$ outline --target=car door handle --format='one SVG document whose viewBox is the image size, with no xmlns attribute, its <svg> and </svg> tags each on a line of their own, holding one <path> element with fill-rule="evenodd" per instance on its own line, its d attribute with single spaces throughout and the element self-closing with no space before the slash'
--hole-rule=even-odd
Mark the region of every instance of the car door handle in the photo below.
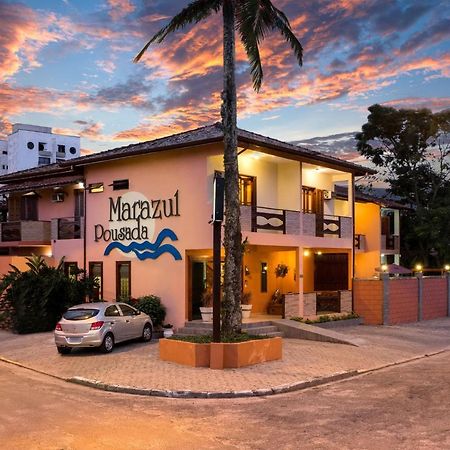
<svg viewBox="0 0 450 450">
<path fill-rule="evenodd" d="M 110 324 L 111 325 L 115 324 L 115 322 L 113 321 L 111 321 Z"/>
<path fill-rule="evenodd" d="M 131 320 L 126 320 L 126 323 L 129 323 L 130 321 Z"/>
</svg>

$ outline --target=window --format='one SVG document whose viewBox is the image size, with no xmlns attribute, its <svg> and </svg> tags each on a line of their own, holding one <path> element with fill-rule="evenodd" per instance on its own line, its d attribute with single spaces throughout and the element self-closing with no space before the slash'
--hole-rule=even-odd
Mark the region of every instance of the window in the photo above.
<svg viewBox="0 0 450 450">
<path fill-rule="evenodd" d="M 77 276 L 79 272 L 78 266 L 77 262 L 64 262 L 64 272 L 66 275 L 67 276 L 72 279 L 76 279 Z"/>
<path fill-rule="evenodd" d="M 120 316 L 120 313 L 118 308 L 114 305 L 107 307 L 105 311 L 105 317 L 115 317 Z"/>
<path fill-rule="evenodd" d="M 5 170 L 9 167 L 6 165 L 2 165 L 2 169 Z"/>
<path fill-rule="evenodd" d="M 92 296 L 92 300 L 101 300 L 103 297 L 103 262 L 89 262 L 89 274 L 90 278 L 94 280 L 97 285 L 94 289 L 94 292 Z"/>
<path fill-rule="evenodd" d="M 239 196 L 241 205 L 254 206 L 256 205 L 256 191 L 255 187 L 256 181 L 255 177 L 247 176 L 243 175 L 239 175 Z"/>
<path fill-rule="evenodd" d="M 74 309 L 70 309 L 63 314 L 63 318 L 67 320 L 86 320 L 94 317 L 98 315 L 99 311 L 98 309 L 78 308 Z"/>
<path fill-rule="evenodd" d="M 121 262 L 117 261 L 116 264 L 116 299 L 129 299 L 131 295 L 131 261 Z"/>
<path fill-rule="evenodd" d="M 63 153 L 65 153 L 65 145 L 58 145 L 58 152 Z"/>
<path fill-rule="evenodd" d="M 267 292 L 267 268 L 268 270 L 267 264 L 266 262 L 262 262 L 261 265 L 261 292 Z"/>
<path fill-rule="evenodd" d="M 302 186 L 302 213 L 312 213 L 318 215 L 323 215 L 323 207 L 324 201 L 323 194 L 323 190 L 305 186 Z"/>
<path fill-rule="evenodd" d="M 40 143 L 39 141 L 38 146 L 39 151 L 45 151 L 47 150 L 46 145 L 47 147 L 47 143 L 41 142 Z"/>
<path fill-rule="evenodd" d="M 127 305 L 125 305 L 121 304 L 120 307 L 124 316 L 132 316 L 137 315 L 137 310 Z"/>
<path fill-rule="evenodd" d="M 241 205 L 252 206 L 256 206 L 256 177 L 245 175 L 239 175 L 239 199 Z M 215 174 L 217 176 L 223 177 L 224 173 L 220 171 L 216 171 Z"/>
<path fill-rule="evenodd" d="M 72 155 L 76 154 L 76 150 L 77 151 L 75 147 L 70 147 L 70 148 L 69 150 Z"/>
<path fill-rule="evenodd" d="M 38 165 L 46 165 L 51 163 L 51 161 L 50 157 L 39 157 L 38 160 Z"/>
<path fill-rule="evenodd" d="M 100 193 L 104 191 L 104 187 L 103 183 L 92 183 L 88 185 L 88 191 L 91 193 Z"/>
<path fill-rule="evenodd" d="M 27 148 L 31 150 L 34 149 L 34 143 L 30 141 L 30 142 L 27 143 Z"/>
<path fill-rule="evenodd" d="M 25 195 L 21 197 L 21 209 L 20 220 L 38 220 L 38 197 L 34 193 L 30 195 Z"/>
<path fill-rule="evenodd" d="M 79 189 L 75 189 L 77 190 L 74 190 L 75 204 L 74 210 L 74 214 L 75 218 L 84 217 L 84 190 Z"/>
<path fill-rule="evenodd" d="M 7 155 L 8 153 L 5 149 L 4 151 L 3 149 L 2 154 Z"/>
<path fill-rule="evenodd" d="M 113 186 L 113 190 L 118 190 L 129 189 L 129 181 L 128 179 L 124 179 L 122 180 L 114 180 L 112 186 Z"/>
</svg>

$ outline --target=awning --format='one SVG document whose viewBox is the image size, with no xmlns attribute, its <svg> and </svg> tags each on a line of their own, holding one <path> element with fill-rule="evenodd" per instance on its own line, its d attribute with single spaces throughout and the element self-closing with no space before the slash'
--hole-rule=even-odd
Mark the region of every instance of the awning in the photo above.
<svg viewBox="0 0 450 450">
<path fill-rule="evenodd" d="M 81 175 L 58 177 L 47 179 L 27 181 L 19 183 L 8 184 L 6 185 L 0 186 L 0 194 L 16 193 L 21 192 L 25 192 L 65 186 L 70 184 L 74 184 L 78 182 L 83 181 L 83 176 Z"/>
</svg>

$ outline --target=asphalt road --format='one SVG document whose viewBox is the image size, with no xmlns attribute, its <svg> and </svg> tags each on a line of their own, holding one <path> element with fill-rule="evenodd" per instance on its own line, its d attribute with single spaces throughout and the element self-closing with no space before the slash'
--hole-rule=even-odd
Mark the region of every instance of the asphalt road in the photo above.
<svg viewBox="0 0 450 450">
<path fill-rule="evenodd" d="M 5 450 L 22 449 L 281 449 L 450 449 L 450 352 L 379 371 L 341 382 L 293 393 L 263 398 L 228 400 L 188 400 L 142 397 L 108 393 L 70 384 L 4 363 L 0 363 L 0 447 Z"/>
</svg>

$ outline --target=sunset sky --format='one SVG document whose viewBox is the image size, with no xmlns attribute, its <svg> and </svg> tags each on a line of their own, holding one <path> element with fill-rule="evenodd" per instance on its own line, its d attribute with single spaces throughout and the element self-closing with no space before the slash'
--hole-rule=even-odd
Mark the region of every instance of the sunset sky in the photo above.
<svg viewBox="0 0 450 450">
<path fill-rule="evenodd" d="M 141 63 L 133 64 L 132 59 L 148 39 L 188 2 L 183 0 L 32 0 L 20 2 L 0 0 L 0 139 L 10 132 L 12 123 L 20 122 L 53 127 L 54 131 L 81 135 L 83 148 L 98 151 L 166 135 L 215 122 L 220 119 L 220 93 L 222 86 L 221 16 L 216 15 L 197 25 L 177 33 L 163 44 L 152 46 Z M 366 120 L 368 105 L 382 103 L 399 107 L 429 107 L 435 111 L 450 107 L 450 6 L 448 0 L 319 0 L 313 1 L 273 0 L 274 5 L 285 11 L 305 51 L 303 68 L 298 67 L 288 45 L 276 34 L 269 35 L 262 47 L 264 83 L 259 95 L 253 92 L 243 47 L 237 48 L 239 127 L 286 141 L 299 140 L 358 130 Z"/>
</svg>

